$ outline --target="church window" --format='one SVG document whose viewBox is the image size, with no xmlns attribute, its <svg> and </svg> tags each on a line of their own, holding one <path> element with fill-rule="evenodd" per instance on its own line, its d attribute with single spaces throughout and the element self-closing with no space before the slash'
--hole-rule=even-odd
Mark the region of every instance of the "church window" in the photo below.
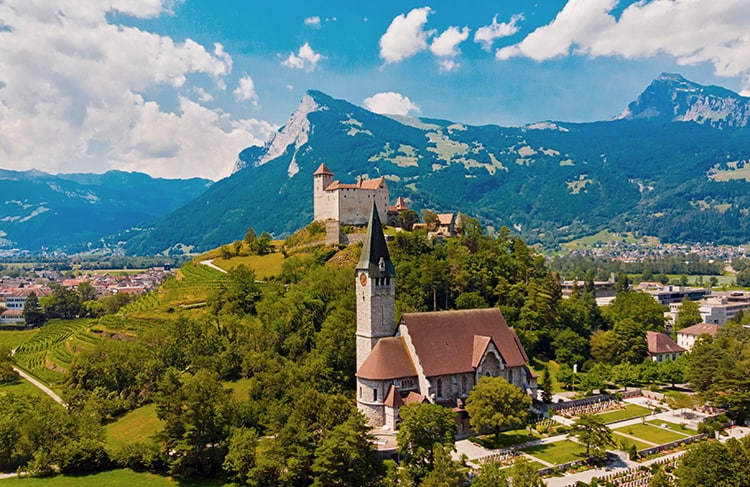
<svg viewBox="0 0 750 487">
<path fill-rule="evenodd" d="M 443 397 L 443 384 L 441 379 L 438 379 L 437 382 L 437 397 Z"/>
<path fill-rule="evenodd" d="M 378 399 L 378 393 L 377 389 L 373 389 L 373 400 L 375 403 Z"/>
</svg>

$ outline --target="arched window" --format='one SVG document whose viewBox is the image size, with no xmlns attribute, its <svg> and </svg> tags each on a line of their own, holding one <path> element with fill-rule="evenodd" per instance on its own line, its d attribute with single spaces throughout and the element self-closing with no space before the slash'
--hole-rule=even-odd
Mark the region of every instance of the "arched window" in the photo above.
<svg viewBox="0 0 750 487">
<path fill-rule="evenodd" d="M 441 379 L 438 379 L 437 382 L 437 397 L 441 398 L 443 395 L 443 384 Z"/>
</svg>

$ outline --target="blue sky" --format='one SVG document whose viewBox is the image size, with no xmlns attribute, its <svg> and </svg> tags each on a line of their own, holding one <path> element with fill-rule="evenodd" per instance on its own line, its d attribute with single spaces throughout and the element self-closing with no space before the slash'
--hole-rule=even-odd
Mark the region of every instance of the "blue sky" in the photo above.
<svg viewBox="0 0 750 487">
<path fill-rule="evenodd" d="M 544 120 L 587 121 L 607 119 L 619 113 L 661 72 L 677 72 L 698 83 L 719 85 L 750 95 L 750 3 L 745 0 L 645 0 L 640 2 L 608 0 L 406 1 L 355 2 L 349 1 L 139 0 L 0 0 L 0 168 L 24 170 L 34 168 L 52 172 L 103 172 L 110 169 L 146 172 L 158 177 L 226 177 L 240 149 L 263 143 L 295 110 L 305 90 L 316 89 L 382 113 L 397 113 L 477 124 L 521 125 Z"/>
</svg>

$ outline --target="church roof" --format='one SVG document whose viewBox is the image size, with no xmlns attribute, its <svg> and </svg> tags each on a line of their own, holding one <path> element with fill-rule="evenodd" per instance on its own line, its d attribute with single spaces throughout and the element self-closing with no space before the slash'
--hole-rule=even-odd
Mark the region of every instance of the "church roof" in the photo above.
<svg viewBox="0 0 750 487">
<path fill-rule="evenodd" d="M 680 353 L 685 352 L 685 349 L 676 344 L 667 334 L 659 332 L 649 331 L 647 333 L 647 339 L 648 353 L 651 355 L 669 353 Z"/>
<path fill-rule="evenodd" d="M 359 378 L 374 380 L 389 380 L 398 378 L 411 377 L 417 376 L 417 373 L 402 337 L 387 337 L 379 340 L 356 374 Z"/>
<path fill-rule="evenodd" d="M 718 330 L 719 325 L 706 323 L 700 323 L 693 325 L 677 331 L 678 334 L 698 336 L 702 334 L 707 334 L 715 336 Z"/>
<path fill-rule="evenodd" d="M 395 269 L 390 258 L 381 223 L 375 204 L 373 201 L 372 210 L 364 243 L 357 269 L 367 271 L 371 278 L 390 277 L 395 277 Z"/>
<path fill-rule="evenodd" d="M 314 172 L 313 176 L 322 175 L 328 175 L 333 176 L 333 174 L 330 170 L 325 164 L 326 163 L 321 163 L 321 164 L 318 169 Z"/>
<path fill-rule="evenodd" d="M 508 327 L 499 309 L 495 308 L 482 309 L 416 313 L 407 313 L 402 316 L 402 322 L 410 338 L 419 361 L 426 376 L 446 375 L 474 371 L 475 336 L 491 338 L 507 367 L 516 367 L 526 365 L 525 353 L 513 330 Z"/>
</svg>

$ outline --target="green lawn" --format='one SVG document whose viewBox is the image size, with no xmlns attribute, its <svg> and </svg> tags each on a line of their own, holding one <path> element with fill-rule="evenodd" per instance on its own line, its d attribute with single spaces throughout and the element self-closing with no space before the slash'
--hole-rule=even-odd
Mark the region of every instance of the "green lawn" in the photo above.
<svg viewBox="0 0 750 487">
<path fill-rule="evenodd" d="M 620 443 L 625 442 L 635 445 L 637 450 L 641 450 L 655 446 L 648 443 L 635 439 L 623 436 L 620 435 L 617 430 L 615 430 L 613 439 L 617 442 L 616 449 L 625 449 Z"/>
<path fill-rule="evenodd" d="M 647 424 L 635 424 L 637 425 L 626 426 L 616 430 L 638 438 L 658 444 L 662 444 L 686 438 L 691 435 L 687 433 L 681 434 L 667 428 L 663 428 Z"/>
<path fill-rule="evenodd" d="M 115 487 L 189 487 L 218 486 L 223 484 L 214 480 L 175 480 L 170 477 L 165 477 L 149 473 L 140 473 L 127 469 L 120 469 L 88 475 L 74 476 L 61 475 L 49 478 L 34 478 L 28 477 L 20 479 L 16 477 L 0 480 L 0 484 L 4 487 L 96 487 L 102 486 Z"/>
<path fill-rule="evenodd" d="M 647 424 L 653 425 L 657 427 L 661 427 L 665 426 L 670 429 L 674 431 L 679 432 L 690 435 L 698 434 L 696 430 L 683 425 L 667 421 L 661 420 L 653 420 L 651 421 L 647 421 Z"/>
<path fill-rule="evenodd" d="M 597 415 L 606 423 L 610 423 L 621 420 L 639 417 L 650 414 L 651 410 L 645 407 L 633 404 L 627 404 L 625 408 Z"/>
<path fill-rule="evenodd" d="M 9 348 L 14 349 L 18 347 L 22 343 L 34 336 L 39 331 L 39 327 L 34 329 L 26 330 L 12 330 L 0 329 L 0 345 L 7 345 Z"/>
<path fill-rule="evenodd" d="M 582 459 L 585 455 L 585 449 L 583 445 L 567 440 L 554 442 L 535 446 L 524 449 L 523 451 L 528 454 L 550 463 L 556 464 L 560 464 Z"/>
<path fill-rule="evenodd" d="M 107 446 L 112 450 L 119 449 L 127 443 L 144 440 L 156 433 L 162 428 L 162 423 L 157 419 L 155 408 L 155 404 L 149 404 L 126 414 L 115 422 L 106 426 L 106 434 Z"/>
<path fill-rule="evenodd" d="M 520 429 L 516 430 L 512 430 L 500 433 L 497 441 L 496 442 L 493 434 L 480 437 L 473 438 L 477 443 L 486 448 L 491 449 L 498 449 L 520 444 L 538 439 L 540 438 L 530 433 L 525 429 Z"/>
</svg>

